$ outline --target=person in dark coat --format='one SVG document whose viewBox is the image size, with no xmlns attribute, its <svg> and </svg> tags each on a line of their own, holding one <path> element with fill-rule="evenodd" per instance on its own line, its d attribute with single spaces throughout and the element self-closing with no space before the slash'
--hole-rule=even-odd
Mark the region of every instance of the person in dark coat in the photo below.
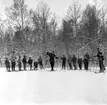
<svg viewBox="0 0 107 105">
<path fill-rule="evenodd" d="M 70 54 L 68 57 L 67 63 L 68 61 L 69 68 L 71 71 L 72 67 L 72 58 Z"/>
<path fill-rule="evenodd" d="M 21 60 L 21 56 L 19 56 L 18 61 L 18 66 L 20 72 L 21 70 L 22 65 Z"/>
<path fill-rule="evenodd" d="M 47 54 L 49 57 L 49 59 L 51 67 L 51 71 L 55 71 L 54 70 L 55 58 L 58 59 L 58 57 L 56 57 L 55 53 L 54 55 L 54 50 L 52 53 L 47 52 Z"/>
<path fill-rule="evenodd" d="M 6 58 L 5 61 L 6 70 L 9 72 L 10 72 L 10 62 L 8 58 Z"/>
<path fill-rule="evenodd" d="M 43 69 L 43 65 L 42 58 L 43 57 L 39 56 L 38 61 L 41 71 Z"/>
<path fill-rule="evenodd" d="M 32 70 L 32 65 L 33 61 L 31 57 L 29 57 L 28 61 L 29 67 L 30 65 L 30 70 Z"/>
<path fill-rule="evenodd" d="M 26 70 L 27 60 L 26 56 L 24 54 L 22 61 L 24 69 L 25 70 Z"/>
<path fill-rule="evenodd" d="M 39 62 L 35 60 L 34 63 L 34 70 L 38 70 L 38 66 Z"/>
<path fill-rule="evenodd" d="M 90 69 L 89 68 L 89 60 L 90 58 L 88 53 L 87 52 L 84 56 L 84 61 L 83 59 L 85 71 L 86 70 Z"/>
<path fill-rule="evenodd" d="M 16 61 L 16 59 L 15 52 L 12 52 L 11 59 L 11 65 L 12 71 L 15 71 Z"/>
<path fill-rule="evenodd" d="M 77 67 L 76 62 L 77 64 L 77 59 L 75 55 L 74 54 L 72 59 L 74 70 L 77 70 Z"/>
<path fill-rule="evenodd" d="M 62 69 L 64 69 L 65 71 L 66 65 L 66 58 L 64 54 L 62 58 L 61 56 L 62 64 Z"/>
<path fill-rule="evenodd" d="M 78 57 L 78 60 L 77 61 L 79 69 L 82 70 L 82 62 L 83 62 L 82 58 Z"/>
<path fill-rule="evenodd" d="M 100 72 L 104 72 L 105 68 L 104 63 L 103 65 L 104 57 L 102 54 L 102 53 L 99 48 L 97 48 L 98 54 L 97 52 L 97 56 L 99 63 Z"/>
</svg>

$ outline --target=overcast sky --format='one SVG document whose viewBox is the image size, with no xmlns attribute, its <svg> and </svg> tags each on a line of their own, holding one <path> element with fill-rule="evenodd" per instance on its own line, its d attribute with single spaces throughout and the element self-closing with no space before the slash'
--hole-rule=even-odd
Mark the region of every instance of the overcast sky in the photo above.
<svg viewBox="0 0 107 105">
<path fill-rule="evenodd" d="M 74 0 L 44 0 L 50 7 L 52 12 L 55 13 L 56 13 L 57 16 L 61 18 L 65 16 L 63 15 L 65 15 L 67 10 L 70 4 L 71 5 L 72 4 Z M 6 6 L 10 6 L 11 5 L 13 0 L 0 0 L 0 14 L 4 14 L 4 10 Z M 28 5 L 29 8 L 34 8 L 32 9 L 36 8 L 37 1 L 38 2 L 41 0 L 25 0 L 27 5 Z M 94 1 L 92 0 L 75 0 L 79 2 L 78 3 L 82 5 L 83 8 L 87 3 Z M 103 2 L 106 6 L 107 4 L 107 0 L 100 0 L 100 2 Z"/>
</svg>

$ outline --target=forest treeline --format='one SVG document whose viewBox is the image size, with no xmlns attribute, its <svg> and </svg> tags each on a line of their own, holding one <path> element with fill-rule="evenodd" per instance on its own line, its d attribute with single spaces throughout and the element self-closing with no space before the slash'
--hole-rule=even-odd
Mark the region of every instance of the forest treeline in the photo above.
<svg viewBox="0 0 107 105">
<path fill-rule="evenodd" d="M 13 51 L 17 52 L 18 53 L 23 53 L 30 54 L 36 56 L 40 55 L 41 54 L 45 55 L 47 51 L 53 51 L 53 50 L 59 55 L 65 54 L 67 55 L 75 53 L 80 55 L 84 54 L 85 51 L 92 53 L 96 52 L 96 48 L 99 47 L 106 50 L 107 46 L 107 10 L 105 6 L 99 7 L 97 3 L 94 5 L 87 4 L 84 8 L 80 7 L 82 6 L 76 2 L 75 2 L 69 6 L 66 15 L 62 20 L 59 27 L 59 21 L 57 17 L 53 12 L 52 14 L 50 7 L 44 2 L 39 2 L 35 9 L 28 9 L 28 5 L 26 5 L 25 0 L 13 0 L 13 2 L 10 6 L 5 8 L 6 19 L 4 21 L 1 17 L 0 22 L 0 49 L 1 55 L 4 54 L 8 54 L 8 55 Z"/>
</svg>

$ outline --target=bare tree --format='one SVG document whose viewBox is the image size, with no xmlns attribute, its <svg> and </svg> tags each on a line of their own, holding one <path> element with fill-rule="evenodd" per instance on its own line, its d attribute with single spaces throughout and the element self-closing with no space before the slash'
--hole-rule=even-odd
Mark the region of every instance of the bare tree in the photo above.
<svg viewBox="0 0 107 105">
<path fill-rule="evenodd" d="M 61 33 L 61 37 L 60 35 L 61 39 L 60 41 L 63 42 L 63 45 L 65 49 L 67 57 L 70 53 L 69 52 L 73 53 L 76 49 L 77 45 L 76 44 L 77 41 L 75 40 L 77 39 L 80 27 L 81 17 L 82 12 L 81 11 L 81 5 L 80 5 L 76 2 L 73 3 L 73 4 L 69 6 L 67 13 L 67 15 L 65 19 L 64 18 L 62 22 Z M 72 47 L 72 51 L 70 51 L 71 49 Z"/>
<path fill-rule="evenodd" d="M 24 49 L 26 53 L 26 35 L 27 35 L 26 31 L 24 31 L 25 28 L 30 26 L 31 24 L 31 20 L 30 11 L 28 11 L 27 6 L 25 3 L 25 0 L 13 0 L 13 3 L 10 7 L 6 8 L 7 21 L 9 22 L 10 26 L 16 30 L 14 31 L 18 31 L 19 30 L 20 31 L 22 35 L 21 36 L 22 40 L 21 44 L 22 42 L 24 46 L 23 49 L 23 51 Z"/>
<path fill-rule="evenodd" d="M 13 4 L 11 6 L 6 8 L 6 14 L 12 25 L 16 27 L 14 28 L 20 27 L 22 30 L 25 26 L 25 24 L 27 20 L 28 16 L 27 5 L 25 5 L 25 0 L 13 0 Z"/>
<path fill-rule="evenodd" d="M 0 45 L 1 49 L 0 47 L 2 53 L 3 52 L 4 54 L 5 48 L 5 42 L 4 41 L 5 33 L 4 20 L 1 19 L 1 16 L 0 19 Z"/>
<path fill-rule="evenodd" d="M 106 24 L 107 16 L 106 18 L 107 14 L 107 13 L 104 7 L 103 8 L 102 6 L 100 15 L 101 23 L 100 32 L 101 38 L 102 40 L 106 40 Z"/>
<path fill-rule="evenodd" d="M 95 47 L 98 47 L 98 43 L 100 37 L 99 36 L 99 32 L 101 23 L 100 18 L 100 10 L 97 9 L 96 6 L 92 5 L 91 7 L 91 5 L 87 5 L 86 8 L 83 13 L 82 22 L 81 30 L 83 35 L 84 35 L 86 39 L 84 45 L 85 43 L 86 48 L 87 47 L 91 46 L 89 47 L 95 51 Z M 87 43 L 88 46 L 86 46 Z M 96 40 L 97 38 L 98 40 Z"/>
<path fill-rule="evenodd" d="M 36 10 L 33 12 L 33 18 L 32 16 L 34 27 L 35 32 L 35 36 L 38 40 L 39 45 L 40 43 L 40 47 L 42 44 L 42 48 L 43 48 L 41 52 L 44 52 L 42 53 L 45 57 L 46 53 L 47 49 L 48 51 L 49 45 L 52 45 L 53 40 L 52 42 L 53 37 L 56 33 L 56 30 L 57 24 L 55 15 L 52 14 L 50 10 L 50 8 L 46 3 L 42 2 L 40 2 L 37 6 Z M 52 49 L 52 46 L 51 47 Z"/>
<path fill-rule="evenodd" d="M 77 36 L 78 32 L 78 29 L 80 24 L 81 16 L 82 16 L 81 5 L 80 5 L 76 2 L 74 2 L 71 6 L 70 5 L 67 13 L 67 17 L 70 21 L 71 19 L 71 23 L 73 26 L 73 32 L 74 34 L 73 35 L 74 37 Z"/>
</svg>

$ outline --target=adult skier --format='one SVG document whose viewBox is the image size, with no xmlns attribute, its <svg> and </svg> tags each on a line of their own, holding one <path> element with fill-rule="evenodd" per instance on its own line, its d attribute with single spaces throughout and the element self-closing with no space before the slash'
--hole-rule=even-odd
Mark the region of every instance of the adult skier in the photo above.
<svg viewBox="0 0 107 105">
<path fill-rule="evenodd" d="M 53 53 L 47 52 L 48 57 L 49 55 L 49 60 L 51 67 L 51 71 L 54 71 L 55 59 L 55 58 L 58 59 L 58 56 L 57 58 L 54 52 L 54 51 L 51 52 Z"/>
<path fill-rule="evenodd" d="M 66 58 L 64 54 L 62 58 L 61 56 L 62 64 L 62 69 L 64 69 L 65 71 L 66 65 Z"/>
</svg>

